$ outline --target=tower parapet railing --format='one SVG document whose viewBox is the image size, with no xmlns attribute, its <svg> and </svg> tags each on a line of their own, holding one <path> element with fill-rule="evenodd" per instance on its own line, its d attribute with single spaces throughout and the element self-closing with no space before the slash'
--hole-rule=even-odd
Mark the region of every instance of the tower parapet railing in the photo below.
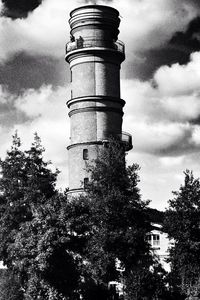
<svg viewBox="0 0 200 300">
<path fill-rule="evenodd" d="M 125 149 L 125 151 L 128 151 L 132 149 L 133 148 L 132 141 L 132 135 L 126 132 L 122 131 L 121 133 L 113 133 L 109 132 L 105 133 L 104 131 L 104 136 L 105 140 L 102 142 L 109 142 L 109 140 L 113 138 L 114 139 L 118 140 L 120 143 L 124 145 Z"/>
<path fill-rule="evenodd" d="M 77 39 L 72 40 L 66 44 L 66 53 L 67 53 L 71 51 L 80 49 L 85 48 L 91 48 L 89 47 L 96 48 L 94 47 L 101 48 L 108 48 L 121 52 L 123 55 L 125 52 L 125 46 L 123 42 L 119 40 L 115 41 L 106 40 L 91 38 L 84 38 L 80 37 Z"/>
<path fill-rule="evenodd" d="M 128 151 L 132 149 L 133 148 L 132 141 L 132 135 L 126 132 L 122 132 L 118 134 L 117 135 L 117 136 L 122 144 L 125 146 L 125 150 Z"/>
<path fill-rule="evenodd" d="M 118 134 L 119 137 L 121 142 L 125 144 L 126 146 L 127 151 L 132 149 L 133 148 L 132 141 L 132 135 L 126 132 L 122 131 L 122 133 Z"/>
</svg>

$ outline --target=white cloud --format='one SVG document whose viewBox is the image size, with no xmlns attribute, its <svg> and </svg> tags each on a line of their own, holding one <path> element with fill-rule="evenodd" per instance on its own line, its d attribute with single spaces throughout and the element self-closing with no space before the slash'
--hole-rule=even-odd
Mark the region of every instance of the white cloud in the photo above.
<svg viewBox="0 0 200 300">
<path fill-rule="evenodd" d="M 8 102 L 11 97 L 13 98 L 6 90 L 1 84 L 0 86 L 0 105 L 5 104 Z"/>
<path fill-rule="evenodd" d="M 25 91 L 22 95 L 18 97 L 15 103 L 15 107 L 19 110 L 23 111 L 28 117 L 32 117 L 34 118 L 39 117 L 44 119 L 49 118 L 58 119 L 60 115 L 64 116 L 63 115 L 64 110 L 61 108 L 63 108 L 65 104 L 64 100 L 65 100 L 67 93 L 67 89 L 66 87 L 62 87 L 54 89 L 53 90 L 52 86 L 48 85 L 49 86 L 43 86 L 38 90 L 30 89 Z"/>
<path fill-rule="evenodd" d="M 169 156 L 159 157 L 147 153 L 137 152 L 135 148 L 128 154 L 127 160 L 129 164 L 136 162 L 142 167 L 139 173 L 141 180 L 139 185 L 143 199 L 149 199 L 153 201 L 149 206 L 162 210 L 168 206 L 167 201 L 173 198 L 172 191 L 178 190 L 180 186 L 184 181 L 184 176 L 183 171 L 187 169 L 193 170 L 195 178 L 200 176 L 199 162 L 200 156 L 198 152 L 179 156 L 175 157 Z"/>
<path fill-rule="evenodd" d="M 65 102 L 68 90 L 66 87 L 59 87 L 55 90 L 50 86 L 44 86 L 37 90 L 29 89 L 24 94 L 15 99 L 13 108 L 17 109 L 18 113 L 23 112 L 30 120 L 20 124 L 15 124 L 9 128 L 4 127 L 2 123 L 0 127 L 1 140 L 0 151 L 0 156 L 4 158 L 6 151 L 10 148 L 11 138 L 16 129 L 17 130 L 22 140 L 23 149 L 28 149 L 33 141 L 33 135 L 36 131 L 42 139 L 42 143 L 46 150 L 44 157 L 47 160 L 51 160 L 54 166 L 60 169 L 62 173 L 59 177 L 58 186 L 67 187 L 67 152 L 66 147 L 69 143 L 69 120 L 67 116 L 67 109 Z M 9 93 L 5 91 L 5 93 Z"/>
<path fill-rule="evenodd" d="M 178 120 L 183 122 L 186 121 L 196 120 L 199 117 L 200 113 L 200 94 L 199 94 L 195 92 L 194 93 L 193 95 L 184 96 L 186 95 L 180 96 L 164 97 L 161 102 L 161 104 L 165 113 L 165 114 L 169 120 L 173 121 L 177 121 Z"/>
<path fill-rule="evenodd" d="M 193 142 L 194 140 L 195 145 L 200 146 L 200 126 L 198 126 L 198 128 L 197 126 L 193 132 L 192 137 Z"/>
<path fill-rule="evenodd" d="M 5 60 L 17 52 L 24 51 L 31 55 L 39 55 L 64 56 L 65 50 L 65 44 L 69 38 L 69 28 L 67 21 L 70 10 L 76 6 L 76 2 L 72 0 L 64 1 L 66 0 L 59 0 L 59 4 L 56 0 L 46 0 L 31 13 L 29 15 L 27 19 L 19 19 L 13 20 L 9 18 L 3 17 L 0 18 L 0 59 Z"/>
<path fill-rule="evenodd" d="M 67 93 L 67 87 L 62 87 L 55 89 L 50 86 L 44 86 L 37 90 L 29 90 L 16 100 L 15 107 L 20 111 L 24 112 L 31 120 L 20 125 L 16 126 L 21 133 L 26 142 L 30 142 L 32 138 L 32 133 L 37 132 L 42 139 L 44 145 L 46 149 L 47 155 L 54 163 L 58 165 L 62 165 L 64 157 L 64 153 L 66 153 L 66 147 L 69 140 L 69 122 L 67 116 L 67 108 L 65 104 L 65 101 Z"/>
<path fill-rule="evenodd" d="M 0 134 L 1 138 L 0 151 L 0 158 L 6 157 L 5 156 L 6 152 L 9 148 L 10 147 L 10 143 L 9 138 L 11 138 L 10 131 L 6 128 L 0 125 Z"/>
<path fill-rule="evenodd" d="M 186 124 L 180 123 L 158 123 L 142 122 L 135 121 L 127 123 L 125 117 L 124 127 L 125 125 L 126 131 L 130 132 L 133 136 L 133 142 L 135 151 L 140 151 L 157 155 L 170 155 L 185 154 L 189 152 L 198 151 L 200 150 L 200 145 L 193 139 L 194 132 L 199 131 L 199 126 L 194 126 L 187 123 Z"/>
<path fill-rule="evenodd" d="M 191 94 L 196 97 L 200 95 L 200 84 L 199 86 L 200 78 L 200 52 L 196 52 L 191 54 L 190 61 L 187 65 L 179 65 L 178 63 L 171 66 L 166 66 L 160 67 L 155 74 L 154 78 L 158 86 L 160 93 L 164 95 L 182 95 L 187 94 L 185 95 Z"/>
<path fill-rule="evenodd" d="M 178 189 L 180 185 L 183 181 L 183 176 L 181 176 L 185 167 L 187 163 L 185 159 L 179 164 L 164 165 L 155 155 L 151 155 L 147 153 L 143 153 L 133 150 L 128 156 L 128 163 L 138 162 L 141 167 L 139 174 L 141 179 L 139 186 L 141 190 L 142 198 L 145 199 L 149 199 L 153 201 L 150 204 L 151 207 L 163 210 L 167 206 L 167 202 L 172 196 L 172 191 Z M 176 177 L 177 174 L 180 174 L 180 176 Z"/>
<path fill-rule="evenodd" d="M 153 81 L 142 82 L 138 80 L 126 80 L 122 81 L 122 96 L 127 102 L 125 108 L 124 128 L 128 131 L 131 131 L 134 137 L 135 145 L 136 150 L 163 155 L 168 153 L 173 154 L 177 154 L 200 150 L 200 140 L 199 136 L 200 130 L 199 120 L 200 114 L 200 91 L 199 87 L 200 77 L 200 52 L 196 52 L 191 55 L 191 59 L 189 63 L 185 65 L 174 64 L 170 67 L 164 66 L 158 69 L 153 78 Z"/>
<path fill-rule="evenodd" d="M 172 166 L 174 166 L 182 164 L 184 158 L 183 154 L 182 156 L 174 157 L 168 156 L 162 157 L 159 159 L 162 165 L 167 167 L 168 168 Z"/>
</svg>

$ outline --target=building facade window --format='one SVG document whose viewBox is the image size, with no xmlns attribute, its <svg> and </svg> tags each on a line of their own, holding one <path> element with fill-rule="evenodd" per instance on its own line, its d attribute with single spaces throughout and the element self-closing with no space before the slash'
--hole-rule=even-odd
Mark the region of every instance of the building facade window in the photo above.
<svg viewBox="0 0 200 300">
<path fill-rule="evenodd" d="M 158 234 L 148 234 L 146 238 L 146 239 L 148 242 L 152 247 L 156 247 L 160 246 L 160 235 Z"/>
<path fill-rule="evenodd" d="M 160 236 L 157 234 L 153 234 L 153 246 L 159 246 L 160 244 Z"/>
<path fill-rule="evenodd" d="M 83 149 L 83 160 L 88 160 L 89 158 L 88 149 Z"/>
</svg>

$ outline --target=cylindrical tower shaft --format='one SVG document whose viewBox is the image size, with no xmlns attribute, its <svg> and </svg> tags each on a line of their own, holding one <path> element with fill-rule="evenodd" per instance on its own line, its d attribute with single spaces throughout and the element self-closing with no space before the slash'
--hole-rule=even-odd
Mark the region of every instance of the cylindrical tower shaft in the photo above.
<svg viewBox="0 0 200 300">
<path fill-rule="evenodd" d="M 119 33 L 118 28 L 120 21 L 118 11 L 111 7 L 99 5 L 88 5 L 76 9 L 71 12 L 69 21 L 71 29 L 71 41 L 67 44 L 66 51 L 66 61 L 70 64 L 71 82 L 71 99 L 68 100 L 67 104 L 70 110 L 69 114 L 71 131 L 71 143 L 68 147 L 69 155 L 69 188 L 70 192 L 74 192 L 81 191 L 88 180 L 88 174 L 86 168 L 87 162 L 97 158 L 99 147 L 111 136 L 117 137 L 126 144 L 127 150 L 132 149 L 131 136 L 122 132 L 122 127 L 123 107 L 125 103 L 120 97 L 120 67 L 121 63 L 125 58 L 123 42 L 116 41 Z"/>
</svg>

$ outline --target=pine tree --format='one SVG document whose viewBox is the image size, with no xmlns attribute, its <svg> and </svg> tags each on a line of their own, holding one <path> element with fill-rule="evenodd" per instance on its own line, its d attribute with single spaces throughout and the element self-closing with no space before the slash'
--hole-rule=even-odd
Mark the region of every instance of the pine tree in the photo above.
<svg viewBox="0 0 200 300">
<path fill-rule="evenodd" d="M 13 137 L 13 143 L 10 151 L 8 151 L 5 160 L 0 160 L 1 173 L 0 184 L 0 192 L 1 196 L 0 211 L 1 215 L 0 216 L 1 223 L 0 234 L 1 243 L 0 244 L 0 255 L 3 260 L 5 264 L 9 266 L 11 263 L 9 256 L 8 249 L 12 242 L 12 236 L 15 231 L 19 229 L 20 224 L 30 218 L 30 211 L 27 207 L 26 202 L 24 198 L 25 191 L 24 186 L 26 186 L 27 176 L 25 167 L 26 163 L 26 160 L 24 152 L 20 150 L 21 143 L 20 139 L 17 135 L 17 132 Z"/>
<path fill-rule="evenodd" d="M 54 173 L 49 169 L 50 161 L 45 162 L 43 158 L 43 153 L 44 155 L 45 150 L 41 144 L 41 140 L 39 136 L 38 136 L 36 132 L 34 136 L 34 141 L 31 146 L 30 150 L 26 151 L 25 150 L 26 160 L 26 166 L 25 166 L 27 173 L 27 194 L 35 193 L 35 199 L 37 202 L 37 195 L 42 195 L 46 197 L 44 198 L 49 198 L 55 195 L 55 187 L 58 173 L 60 172 L 57 169 Z M 33 196 L 32 199 L 33 201 Z"/>
<path fill-rule="evenodd" d="M 1 224 L 0 231 L 0 237 L 1 241 L 0 246 L 0 257 L 9 268 L 14 268 L 15 264 L 15 258 L 12 257 L 12 248 L 15 241 L 16 234 L 20 231 L 23 224 L 33 219 L 33 213 L 37 206 L 44 202 L 49 198 L 56 194 L 55 184 L 58 172 L 52 172 L 48 167 L 50 162 L 44 162 L 42 155 L 44 151 L 43 147 L 41 145 L 39 137 L 35 133 L 34 141 L 30 150 L 26 151 L 21 151 L 21 142 L 16 132 L 15 133 L 10 151 L 8 151 L 5 159 L 0 161 L 1 174 L 0 183 L 0 220 Z"/>
</svg>

